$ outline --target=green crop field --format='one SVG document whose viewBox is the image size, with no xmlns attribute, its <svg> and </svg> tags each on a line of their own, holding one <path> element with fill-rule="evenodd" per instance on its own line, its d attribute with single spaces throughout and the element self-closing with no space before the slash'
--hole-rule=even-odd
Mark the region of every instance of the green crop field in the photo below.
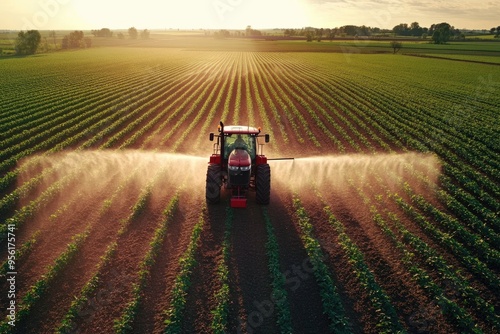
<svg viewBox="0 0 500 334">
<path fill-rule="evenodd" d="M 9 278 L 16 271 L 15 284 L 2 278 L 0 291 L 12 290 L 16 298 L 0 295 L 2 306 L 15 301 L 15 312 L 2 307 L 0 333 L 93 333 L 97 327 L 102 332 L 131 333 L 231 332 L 300 333 L 311 332 L 362 333 L 494 333 L 500 330 L 500 67 L 494 57 L 500 54 L 500 43 L 452 43 L 446 46 L 403 43 L 404 53 L 393 54 L 387 42 L 335 42 L 216 40 L 165 35 L 161 41 L 113 42 L 113 46 L 97 46 L 85 50 L 42 53 L 26 57 L 0 56 L 0 276 Z M 272 173 L 271 204 L 259 207 L 250 195 L 247 209 L 232 209 L 226 196 L 218 206 L 205 203 L 206 167 L 213 149 L 208 134 L 216 131 L 220 120 L 226 123 L 259 126 L 272 137 L 263 152 L 269 157 L 296 157 L 295 161 L 270 162 Z"/>
</svg>

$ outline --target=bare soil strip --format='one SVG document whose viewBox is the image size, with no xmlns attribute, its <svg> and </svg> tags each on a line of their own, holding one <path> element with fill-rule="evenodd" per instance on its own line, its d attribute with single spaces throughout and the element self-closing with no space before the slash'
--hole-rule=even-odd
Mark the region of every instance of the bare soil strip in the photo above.
<svg viewBox="0 0 500 334">
<path fill-rule="evenodd" d="M 99 215 L 98 211 L 108 195 L 102 193 L 96 193 L 94 198 L 87 198 L 84 200 L 74 202 L 72 206 L 53 222 L 49 218 L 52 211 L 46 211 L 35 218 L 26 228 L 26 233 L 21 232 L 20 235 L 29 238 L 29 232 L 39 229 L 41 233 L 35 246 L 29 256 L 18 264 L 17 271 L 23 274 L 18 276 L 16 287 L 18 296 L 23 296 L 38 279 L 46 272 L 46 268 L 63 252 L 73 236 L 82 232 L 85 228 L 86 223 L 93 223 L 92 233 L 89 238 L 99 237 L 99 232 L 108 230 L 108 232 L 113 230 L 113 226 L 109 226 L 106 230 L 98 226 Z M 118 221 L 121 214 L 121 209 L 112 214 Z M 0 289 L 2 291 L 7 291 L 3 280 Z M 89 241 L 87 239 L 83 247 L 86 248 Z M 93 258 L 89 263 L 95 262 L 97 258 Z M 6 294 L 2 294 L 0 297 L 2 301 Z M 104 220 L 104 224 L 109 224 L 108 220 Z M 65 203 L 56 200 L 60 205 Z M 104 246 L 102 252 L 106 251 Z M 73 281 L 68 278 L 68 282 Z M 57 228 L 57 232 L 53 231 Z M 53 207 L 60 207 L 56 205 Z"/>
<path fill-rule="evenodd" d="M 271 203 L 269 207 L 269 213 L 276 235 L 279 246 L 281 259 L 281 267 L 286 280 L 285 285 L 290 303 L 292 322 L 295 333 L 329 333 L 329 321 L 327 317 L 323 312 L 323 307 L 319 287 L 311 271 L 311 265 L 301 239 L 299 229 L 293 219 L 292 199 L 291 194 L 281 191 L 280 192 L 272 191 L 271 196 Z"/>
<path fill-rule="evenodd" d="M 179 259 L 185 251 L 190 239 L 191 233 L 199 218 L 200 210 L 198 203 L 203 200 L 202 195 L 193 196 L 184 191 L 181 195 L 179 201 L 179 206 L 170 225 L 168 226 L 167 235 L 150 274 L 146 287 L 143 291 L 142 299 L 133 326 L 133 333 L 162 333 L 164 328 L 164 311 L 168 309 L 171 298 L 171 292 L 179 267 Z"/>
<path fill-rule="evenodd" d="M 272 298 L 272 290 L 268 265 L 268 258 L 266 252 L 267 233 L 261 211 L 258 205 L 254 203 L 254 196 L 248 196 L 248 207 L 244 210 L 235 210 L 231 240 L 231 260 L 229 267 L 235 282 L 230 286 L 233 300 L 241 301 L 238 312 L 240 321 L 236 331 L 266 333 L 278 333 L 276 326 L 276 314 Z"/>
<path fill-rule="evenodd" d="M 434 319 L 428 326 L 432 331 L 447 328 L 439 323 L 445 323 L 439 310 L 411 278 L 402 265 L 398 251 L 386 246 L 391 243 L 376 227 L 369 217 L 360 217 L 357 212 L 353 212 L 350 205 L 345 206 L 340 199 L 328 195 L 328 202 L 332 204 L 332 210 L 337 218 L 344 223 L 347 233 L 360 249 L 364 255 L 364 259 L 374 274 L 377 282 L 389 296 L 398 314 L 401 323 L 411 332 L 419 329 L 417 319 Z M 338 249 L 337 235 L 328 222 L 328 218 L 324 215 L 318 198 L 312 195 L 302 197 L 307 204 L 308 212 L 314 212 L 318 214 L 313 223 L 317 237 L 321 240 L 323 248 L 328 255 L 328 263 L 349 296 L 357 314 L 361 316 L 362 332 L 367 333 L 378 333 L 376 314 L 376 310 L 367 306 L 371 304 L 365 291 L 355 277 L 345 255 L 341 256 Z"/>
<path fill-rule="evenodd" d="M 184 333 L 206 333 L 211 332 L 210 325 L 212 318 L 211 310 L 214 310 L 216 306 L 215 294 L 220 288 L 220 281 L 216 272 L 217 266 L 222 258 L 222 242 L 224 237 L 225 203 L 218 205 L 208 207 L 208 218 L 200 237 L 201 244 L 198 249 L 196 258 L 197 264 L 193 271 L 191 278 L 191 283 L 186 300 L 186 306 L 182 325 Z"/>
<path fill-rule="evenodd" d="M 76 320 L 77 328 L 83 332 L 94 332 L 96 331 L 109 333 L 113 331 L 113 320 L 120 317 L 124 307 L 131 297 L 132 284 L 137 280 L 137 266 L 147 251 L 149 242 L 158 223 L 162 218 L 161 213 L 168 202 L 168 195 L 164 198 L 157 201 L 149 201 L 145 210 L 137 220 L 133 221 L 126 232 L 117 239 L 118 244 L 116 252 L 113 258 L 108 265 L 104 267 L 99 285 L 94 295 L 89 299 L 96 301 L 81 312 L 86 315 Z M 161 184 L 155 184 L 158 188 Z"/>
</svg>

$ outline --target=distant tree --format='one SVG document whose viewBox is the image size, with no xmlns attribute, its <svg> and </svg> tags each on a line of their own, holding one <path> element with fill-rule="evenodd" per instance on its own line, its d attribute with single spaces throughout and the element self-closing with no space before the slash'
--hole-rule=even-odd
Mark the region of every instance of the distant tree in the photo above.
<svg viewBox="0 0 500 334">
<path fill-rule="evenodd" d="M 434 30 L 432 37 L 434 44 L 444 44 L 449 40 L 449 36 L 445 36 L 448 35 L 444 32 L 440 30 Z"/>
<path fill-rule="evenodd" d="M 109 38 L 113 36 L 113 32 L 108 28 L 102 28 L 99 30 L 91 30 L 91 33 L 96 37 L 105 37 Z"/>
<path fill-rule="evenodd" d="M 228 30 L 222 29 L 214 33 L 214 38 L 218 39 L 222 39 L 230 37 L 230 32 Z"/>
<path fill-rule="evenodd" d="M 433 28 L 432 37 L 434 43 L 437 44 L 444 44 L 448 42 L 450 38 L 453 34 L 453 27 L 449 26 L 451 25 L 443 21 L 443 23 L 432 25 L 431 28 Z"/>
<path fill-rule="evenodd" d="M 84 39 L 84 43 L 85 47 L 90 48 L 92 44 L 92 39 L 89 37 L 85 37 Z"/>
<path fill-rule="evenodd" d="M 142 30 L 140 35 L 142 39 L 149 39 L 150 35 L 150 31 L 148 29 L 144 29 L 143 32 Z"/>
<path fill-rule="evenodd" d="M 138 32 L 136 28 L 134 27 L 130 27 L 128 30 L 128 32 L 129 38 L 133 39 L 137 39 L 138 35 Z"/>
<path fill-rule="evenodd" d="M 409 28 L 410 28 L 410 35 L 413 36 L 421 36 L 423 33 L 424 32 L 424 28 L 420 27 L 419 23 L 417 22 L 412 22 Z"/>
<path fill-rule="evenodd" d="M 428 30 L 429 36 L 432 36 L 434 43 L 441 44 L 445 43 L 452 39 L 461 39 L 463 35 L 461 31 L 455 28 L 449 24 L 445 22 L 437 24 L 432 24 Z M 436 30 L 439 33 L 435 34 Z M 484 32 L 487 33 L 487 30 Z"/>
<path fill-rule="evenodd" d="M 358 35 L 358 30 L 359 30 L 357 26 L 351 25 L 345 25 L 340 28 L 341 32 L 349 36 L 354 36 Z"/>
<path fill-rule="evenodd" d="M 53 38 L 54 48 L 56 48 L 57 47 L 56 42 L 56 32 L 55 30 L 51 30 L 50 32 L 49 30 L 49 34 L 48 36 L 52 38 Z"/>
<path fill-rule="evenodd" d="M 306 34 L 306 38 L 307 42 L 312 42 L 314 37 L 314 35 L 313 31 L 307 31 Z"/>
<path fill-rule="evenodd" d="M 283 36 L 286 37 L 290 37 L 292 36 L 294 32 L 293 29 L 285 29 L 283 32 Z"/>
<path fill-rule="evenodd" d="M 393 28 L 393 31 L 395 35 L 403 36 L 407 36 L 408 35 L 410 30 L 407 24 L 405 23 L 401 23 Z"/>
<path fill-rule="evenodd" d="M 315 32 L 315 36 L 318 42 L 321 42 L 322 36 L 323 38 L 324 29 L 322 28 L 320 29 L 316 29 Z"/>
<path fill-rule="evenodd" d="M 358 31 L 358 35 L 364 36 L 368 36 L 371 35 L 370 30 L 372 30 L 368 27 L 364 25 L 360 26 L 362 27 L 359 27 Z"/>
<path fill-rule="evenodd" d="M 392 31 L 395 35 L 402 36 L 410 36 L 421 37 L 423 34 L 428 32 L 428 28 L 421 27 L 418 22 L 413 22 L 409 25 L 405 23 L 402 23 L 396 26 L 392 29 Z"/>
<path fill-rule="evenodd" d="M 67 35 L 63 37 L 61 44 L 62 49 L 67 49 L 71 48 L 69 46 L 69 36 Z"/>
<path fill-rule="evenodd" d="M 247 37 L 258 36 L 262 36 L 262 32 L 258 30 L 252 29 L 250 25 L 248 25 L 245 30 L 245 34 Z"/>
<path fill-rule="evenodd" d="M 336 29 L 327 29 L 327 38 L 331 41 L 333 41 L 336 35 Z"/>
<path fill-rule="evenodd" d="M 492 27 L 489 31 L 490 33 L 496 35 L 493 37 L 497 38 L 500 37 L 500 26 L 496 27 Z"/>
<path fill-rule="evenodd" d="M 117 35 L 118 39 L 124 39 L 124 34 L 121 32 L 120 31 Z"/>
<path fill-rule="evenodd" d="M 41 35 L 38 30 L 30 30 L 25 33 L 24 31 L 20 31 L 16 40 L 15 48 L 16 54 L 21 55 L 30 55 L 35 54 L 40 44 L 41 40 Z"/>
<path fill-rule="evenodd" d="M 390 42 L 390 44 L 393 49 L 393 54 L 396 54 L 402 47 L 402 43 L 403 42 L 394 40 Z"/>
<path fill-rule="evenodd" d="M 69 35 L 70 43 L 70 47 L 73 48 L 78 48 L 83 46 L 82 42 L 83 44 L 84 35 L 83 31 L 74 31 Z"/>
<path fill-rule="evenodd" d="M 47 38 L 45 37 L 43 37 L 43 39 L 40 44 L 39 48 L 39 50 L 41 45 L 41 50 L 44 52 L 48 52 L 49 48 Z"/>
<path fill-rule="evenodd" d="M 86 43 L 88 43 L 84 38 L 84 34 L 83 31 L 73 31 L 68 35 L 64 36 L 62 42 L 62 48 L 65 49 L 79 48 L 87 46 L 90 47 L 91 42 L 89 37 L 90 45 Z"/>
</svg>

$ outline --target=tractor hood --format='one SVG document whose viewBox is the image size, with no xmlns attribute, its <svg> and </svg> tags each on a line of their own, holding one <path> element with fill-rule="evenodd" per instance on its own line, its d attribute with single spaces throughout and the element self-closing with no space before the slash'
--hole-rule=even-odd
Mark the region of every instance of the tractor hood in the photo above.
<svg viewBox="0 0 500 334">
<path fill-rule="evenodd" d="M 247 167 L 251 165 L 251 158 L 249 154 L 246 150 L 242 149 L 234 149 L 229 156 L 228 163 L 229 166 L 234 167 Z"/>
</svg>

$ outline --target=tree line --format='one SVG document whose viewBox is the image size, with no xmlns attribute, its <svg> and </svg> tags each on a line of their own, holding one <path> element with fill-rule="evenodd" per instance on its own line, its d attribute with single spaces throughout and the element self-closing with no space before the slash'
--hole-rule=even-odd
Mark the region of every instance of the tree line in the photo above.
<svg viewBox="0 0 500 334">
<path fill-rule="evenodd" d="M 496 35 L 493 37 L 497 38 L 500 38 L 500 26 L 496 26 L 498 27 L 493 27 L 490 29 L 490 33 Z"/>
<path fill-rule="evenodd" d="M 418 22 L 414 22 L 410 24 L 404 23 L 397 25 L 392 29 L 381 29 L 376 27 L 349 25 L 333 28 L 317 28 L 309 27 L 298 29 L 284 29 L 284 37 L 293 37 L 297 36 L 304 37 L 309 41 L 327 39 L 332 40 L 336 38 L 349 37 L 368 37 L 372 36 L 385 37 L 402 36 L 413 37 L 417 37 L 425 39 L 430 36 L 435 44 L 442 44 L 452 40 L 456 40 L 465 38 L 463 33 L 446 22 L 436 24 L 432 24 L 429 28 L 420 26 Z M 497 28 L 492 28 L 492 31 Z"/>
<path fill-rule="evenodd" d="M 418 22 L 414 22 L 409 25 L 405 23 L 401 23 L 393 28 L 393 34 L 400 36 L 409 36 L 426 38 L 430 35 L 434 43 L 439 44 L 443 44 L 453 39 L 456 40 L 463 39 L 466 37 L 460 30 L 456 29 L 448 23 L 444 22 L 436 24 L 432 24 L 429 28 L 421 27 Z"/>
<path fill-rule="evenodd" d="M 43 41 L 41 34 L 38 30 L 29 30 L 25 32 L 21 31 L 19 32 L 15 42 L 15 53 L 18 55 L 30 55 L 35 54 L 41 45 L 45 51 L 49 50 L 49 43 L 46 37 L 44 40 L 44 44 L 42 44 Z M 92 47 L 92 39 L 89 37 L 84 35 L 83 31 L 76 30 L 62 37 L 60 48 L 63 49 L 88 48 Z M 139 37 L 142 39 L 148 39 L 150 35 L 150 32 L 147 28 L 139 32 L 135 27 L 130 27 L 128 31 L 129 38 L 136 39 Z M 91 34 L 95 37 L 113 37 L 113 32 L 108 28 L 103 28 L 98 30 L 91 30 Z M 56 35 L 56 31 L 49 31 L 48 37 L 52 39 L 54 44 L 53 48 L 57 50 Z M 117 34 L 117 35 L 120 40 L 126 37 L 121 32 Z"/>
<path fill-rule="evenodd" d="M 21 31 L 19 32 L 15 42 L 15 51 L 17 55 L 31 55 L 36 53 L 42 41 L 42 36 L 38 30 L 30 30 L 25 32 Z M 83 31 L 74 31 L 62 37 L 61 46 L 62 49 L 85 48 L 91 47 L 92 41 L 89 37 L 85 37 Z M 56 35 L 55 31 L 50 31 L 48 35 L 49 38 L 53 38 L 54 44 L 54 48 L 56 48 Z M 48 50 L 48 42 L 45 37 L 45 50 Z"/>
<path fill-rule="evenodd" d="M 127 32 L 130 39 L 136 39 L 140 36 L 141 39 L 148 39 L 150 35 L 150 31 L 147 29 L 145 29 L 140 32 L 134 27 L 130 27 Z M 113 37 L 114 33 L 108 28 L 102 28 L 98 30 L 91 30 L 91 34 L 97 37 L 109 38 Z M 124 39 L 125 35 L 121 32 L 119 32 L 116 36 L 120 39 Z"/>
<path fill-rule="evenodd" d="M 413 37 L 417 37 L 425 39 L 430 36 L 433 42 L 437 44 L 444 44 L 451 40 L 458 40 L 466 38 L 463 33 L 446 22 L 436 24 L 432 24 L 429 28 L 420 26 L 418 22 L 412 22 L 411 24 L 403 23 L 394 26 L 393 29 L 381 29 L 376 27 L 349 25 L 333 28 L 318 28 L 308 27 L 297 29 L 284 29 L 283 32 L 284 37 L 305 37 L 307 41 L 328 39 L 331 40 L 341 37 L 367 37 L 371 36 L 386 37 L 402 36 Z M 42 41 L 42 37 L 38 30 L 29 30 L 28 32 L 20 31 L 16 40 L 15 47 L 16 54 L 21 55 L 30 55 L 36 52 Z M 92 41 L 90 37 L 85 37 L 83 31 L 74 31 L 63 37 L 61 44 L 61 49 L 84 48 L 91 47 Z M 139 32 L 135 27 L 131 27 L 127 30 L 129 39 L 149 39 L 150 32 L 147 28 Z M 102 28 L 97 30 L 91 30 L 91 34 L 95 37 L 111 38 L 115 34 L 108 28 Z M 261 31 L 253 29 L 248 25 L 244 32 L 238 31 L 235 36 L 249 36 L 256 37 L 264 35 Z M 231 33 L 227 30 L 221 30 L 214 33 L 214 37 L 219 38 L 231 37 Z M 500 38 L 500 26 L 490 28 L 490 34 L 495 34 L 495 38 Z M 55 31 L 49 31 L 49 38 L 53 38 L 54 42 L 54 47 L 57 48 Z M 124 39 L 125 35 L 121 32 L 116 35 L 120 39 Z M 45 37 L 45 49 L 48 50 L 48 43 Z"/>
</svg>

